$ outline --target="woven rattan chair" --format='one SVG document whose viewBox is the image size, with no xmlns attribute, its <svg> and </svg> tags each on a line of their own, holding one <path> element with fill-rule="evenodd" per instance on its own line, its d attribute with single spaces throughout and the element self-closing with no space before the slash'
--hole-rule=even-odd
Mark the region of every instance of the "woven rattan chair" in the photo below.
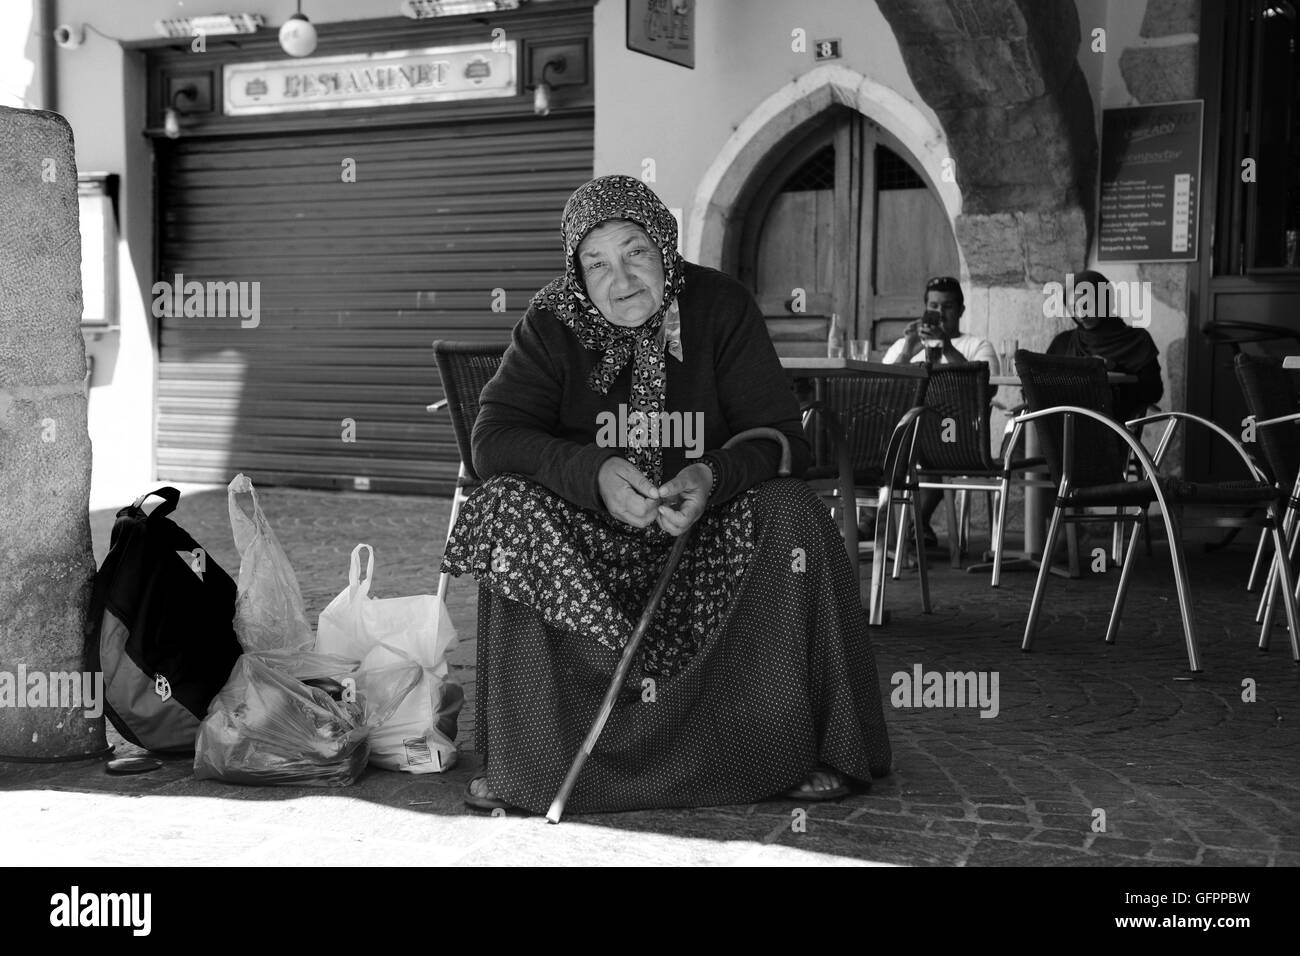
<svg viewBox="0 0 1300 956">
<path fill-rule="evenodd" d="M 991 508 L 991 542 L 996 564 L 1000 563 L 1005 527 L 1005 502 L 1013 474 L 1043 464 L 1043 458 L 1007 460 L 1005 444 L 997 459 L 990 455 L 989 387 L 990 369 L 987 361 L 952 365 L 939 365 L 931 369 L 925 398 L 926 414 L 919 425 L 916 447 L 918 487 L 944 490 L 948 510 L 950 564 L 960 569 L 964 543 L 965 514 L 958 514 L 953 502 L 953 490 L 983 490 L 997 495 L 997 509 Z"/>
<path fill-rule="evenodd" d="M 1071 508 L 1105 507 L 1118 509 L 1133 526 L 1106 635 L 1107 644 L 1114 642 L 1143 526 L 1137 517 L 1155 502 L 1165 523 L 1191 670 L 1199 673 L 1201 666 L 1181 531 L 1184 508 L 1236 511 L 1251 507 L 1265 509 L 1264 525 L 1271 531 L 1277 552 L 1274 570 L 1283 582 L 1291 582 L 1290 562 L 1281 537 L 1281 491 L 1252 462 L 1240 445 L 1218 425 L 1187 413 L 1168 412 L 1137 419 L 1122 425 L 1109 416 L 1111 396 L 1104 364 L 1100 359 L 1051 357 L 1020 350 L 1014 356 L 1030 410 L 1013 419 L 1015 431 L 1032 421 L 1038 423 L 1040 440 L 1058 489 L 1022 645 L 1028 652 L 1036 631 L 1050 568 L 1050 558 L 1063 521 L 1079 520 L 1069 514 Z M 1251 477 L 1239 482 L 1193 483 L 1157 475 L 1155 462 L 1131 431 L 1159 421 L 1167 423 L 1156 456 L 1162 455 L 1180 422 L 1196 423 L 1214 432 L 1235 450 Z M 1300 661 L 1295 598 L 1288 586 L 1281 587 L 1295 660 Z M 1135 481 L 1123 480 L 1127 450 L 1141 465 L 1142 477 Z M 1273 619 L 1269 612 L 1261 630 L 1261 646 L 1266 646 Z M 1228 527 L 1249 521 L 1235 516 L 1221 517 L 1214 523 Z"/>
<path fill-rule="evenodd" d="M 497 343 L 453 342 L 438 340 L 432 344 L 445 398 L 428 406 L 430 412 L 448 410 L 461 461 L 446 535 L 449 540 L 463 502 L 481 482 L 473 468 L 471 439 L 473 427 L 479 411 L 480 396 L 484 387 L 500 366 L 507 345 Z M 444 572 L 439 577 L 437 597 L 444 602 L 450 576 Z"/>
<path fill-rule="evenodd" d="M 925 377 L 829 377 L 821 383 L 821 397 L 804 407 L 804 423 L 815 456 L 804 480 L 821 496 L 838 500 L 843 531 L 857 575 L 857 506 L 870 504 L 878 507 L 870 595 L 869 624 L 883 624 L 886 554 L 890 521 L 894 505 L 916 508 L 914 484 L 908 485 L 908 466 L 914 451 L 915 427 L 921 415 L 927 382 Z M 918 548 L 918 567 L 923 611 L 930 613 L 930 606 L 924 548 Z"/>
<path fill-rule="evenodd" d="M 1255 432 L 1254 446 L 1263 460 L 1263 469 L 1276 484 L 1291 491 L 1283 519 L 1284 536 L 1293 554 L 1297 530 L 1297 513 L 1300 502 L 1300 433 L 1295 429 L 1300 422 L 1300 400 L 1292 377 L 1277 360 L 1239 352 L 1234 359 L 1235 370 Z M 1261 534 L 1247 585 L 1247 591 L 1254 591 L 1260 579 L 1268 534 Z M 1256 615 L 1257 622 L 1261 622 L 1272 595 L 1272 583 L 1277 577 L 1271 577 Z"/>
</svg>

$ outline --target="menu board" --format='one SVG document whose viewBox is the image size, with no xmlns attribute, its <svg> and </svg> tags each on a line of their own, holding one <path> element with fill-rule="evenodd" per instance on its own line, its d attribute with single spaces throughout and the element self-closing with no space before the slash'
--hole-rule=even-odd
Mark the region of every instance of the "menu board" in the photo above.
<svg viewBox="0 0 1300 956">
<path fill-rule="evenodd" d="M 1201 163 L 1203 104 L 1201 100 L 1103 110 L 1098 225 L 1099 261 L 1122 262 L 1193 261 L 1197 259 L 1199 184 Z"/>
</svg>

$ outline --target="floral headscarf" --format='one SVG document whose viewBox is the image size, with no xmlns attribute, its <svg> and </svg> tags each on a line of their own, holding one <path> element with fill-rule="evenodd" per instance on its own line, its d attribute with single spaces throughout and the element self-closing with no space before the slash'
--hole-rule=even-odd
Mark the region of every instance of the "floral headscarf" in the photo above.
<svg viewBox="0 0 1300 956">
<path fill-rule="evenodd" d="M 547 309 L 576 335 L 585 348 L 602 353 L 588 380 L 588 386 L 603 396 L 629 361 L 633 362 L 630 417 L 638 411 L 652 423 L 664 407 L 666 385 L 665 338 L 663 326 L 676 326 L 678 318 L 677 299 L 683 285 L 683 260 L 677 249 L 677 227 L 675 218 L 654 192 L 637 179 L 624 175 L 609 175 L 592 180 L 574 191 L 565 205 L 561 227 L 566 263 L 565 275 L 550 282 L 534 296 L 531 305 Z M 628 220 L 643 228 L 662 255 L 665 279 L 664 300 L 657 312 L 638 328 L 626 328 L 609 323 L 589 297 L 582 280 L 577 255 L 578 245 L 594 227 L 611 220 Z M 628 460 L 657 484 L 662 478 L 662 454 L 657 442 L 643 442 L 628 449 Z M 673 353 L 680 359 L 679 346 Z"/>
</svg>

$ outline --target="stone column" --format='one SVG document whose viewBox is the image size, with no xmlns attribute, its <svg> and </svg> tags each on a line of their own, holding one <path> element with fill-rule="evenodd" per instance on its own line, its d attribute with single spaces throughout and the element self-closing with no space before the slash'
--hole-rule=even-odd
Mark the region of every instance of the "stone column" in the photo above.
<svg viewBox="0 0 1300 956">
<path fill-rule="evenodd" d="M 106 748 L 98 681 L 84 679 L 83 634 L 94 567 L 88 515 L 91 451 L 88 433 L 85 348 L 79 326 L 82 309 L 77 177 L 71 128 L 57 113 L 0 108 L 0 347 L 0 757 L 58 760 L 93 754 Z M 83 699 L 88 685 L 93 700 Z"/>
</svg>

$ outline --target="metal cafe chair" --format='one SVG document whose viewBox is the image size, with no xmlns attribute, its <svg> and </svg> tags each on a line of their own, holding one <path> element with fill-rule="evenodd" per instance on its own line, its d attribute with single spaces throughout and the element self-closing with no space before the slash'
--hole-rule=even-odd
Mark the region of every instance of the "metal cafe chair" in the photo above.
<svg viewBox="0 0 1300 956">
<path fill-rule="evenodd" d="M 855 541 L 858 504 L 877 506 L 869 613 L 869 624 L 883 624 L 886 556 L 893 506 L 916 508 L 915 484 L 909 484 L 908 465 L 912 459 L 917 423 L 922 413 L 927 381 L 925 377 L 849 376 L 823 379 L 819 398 L 805 405 L 802 418 L 813 449 L 813 461 L 804 479 L 821 497 L 836 501 L 847 541 Z M 931 613 L 924 548 L 918 548 L 918 567 L 923 612 Z"/>
<path fill-rule="evenodd" d="M 1210 343 L 1212 348 L 1225 347 L 1231 348 L 1234 356 L 1248 354 L 1242 346 L 1257 350 L 1264 347 L 1263 343 L 1290 342 L 1289 350 L 1294 351 L 1300 347 L 1300 331 L 1283 325 L 1235 320 L 1220 320 L 1215 317 L 1201 326 L 1201 335 Z M 1234 540 L 1240 529 L 1232 528 L 1220 541 L 1206 546 L 1207 550 L 1217 550 L 1228 545 Z"/>
<path fill-rule="evenodd" d="M 427 407 L 430 412 L 448 410 L 460 457 L 459 469 L 444 547 L 444 553 L 462 505 L 469 495 L 481 482 L 473 467 L 471 447 L 472 430 L 479 411 L 480 396 L 485 385 L 496 373 L 506 349 L 506 344 L 438 341 L 433 342 L 433 350 L 445 397 Z M 450 576 L 444 572 L 439 577 L 437 594 L 440 601 L 445 601 Z"/>
<path fill-rule="evenodd" d="M 1000 503 L 1006 500 L 1013 474 L 1044 464 L 1042 459 L 1007 459 L 1006 440 L 1010 435 L 1004 435 L 1003 448 L 996 459 L 990 455 L 989 365 L 986 361 L 954 365 L 938 365 L 931 368 L 925 398 L 926 414 L 918 427 L 915 470 L 918 487 L 943 490 L 948 511 L 950 564 L 959 569 L 965 545 L 966 508 L 955 509 L 953 491 L 982 490 L 997 496 L 998 508 L 990 507 L 992 548 L 997 562 L 1003 546 L 1006 510 Z"/>
<path fill-rule="evenodd" d="M 1095 507 L 1116 508 L 1134 527 L 1128 545 L 1105 640 L 1114 643 L 1142 529 L 1139 514 L 1156 502 L 1165 524 L 1191 671 L 1200 672 L 1201 666 L 1181 531 L 1184 508 L 1234 510 L 1250 507 L 1266 509 L 1264 523 L 1271 532 L 1277 552 L 1274 569 L 1283 583 L 1282 592 L 1295 660 L 1300 661 L 1300 647 L 1295 598 L 1288 584 L 1292 579 L 1289 557 L 1281 537 L 1281 490 L 1264 476 L 1237 442 L 1218 425 L 1185 412 L 1163 412 L 1122 424 L 1110 417 L 1111 400 L 1104 363 L 1100 359 L 1051 357 L 1020 350 L 1014 356 L 1030 410 L 1013 419 L 1016 432 L 1030 421 L 1040 422 L 1039 435 L 1051 475 L 1058 488 L 1043 554 L 1051 555 L 1063 522 L 1076 519 L 1069 509 Z M 1228 443 L 1240 458 L 1250 476 L 1247 480 L 1213 483 L 1195 483 L 1158 475 L 1155 462 L 1167 449 L 1178 425 L 1185 422 L 1204 426 Z M 1036 633 L 1051 563 L 1046 557 L 1040 567 L 1021 648 L 1028 652 Z M 1167 423 L 1154 459 L 1134 436 L 1132 429 L 1162 421 Z M 1135 481 L 1123 480 L 1127 450 L 1141 465 L 1142 477 Z M 1249 520 L 1234 516 L 1218 518 L 1215 525 L 1238 526 Z M 1270 608 L 1261 630 L 1261 645 L 1265 647 L 1273 616 Z"/>
<path fill-rule="evenodd" d="M 1297 534 L 1297 511 L 1300 504 L 1300 437 L 1293 426 L 1300 422 L 1300 401 L 1291 376 L 1278 360 L 1239 352 L 1234 358 L 1235 370 L 1255 432 L 1255 445 L 1263 460 L 1263 469 L 1280 487 L 1291 489 L 1283 520 L 1284 537 L 1293 555 Z M 1262 533 L 1257 546 L 1246 589 L 1252 593 L 1258 585 L 1265 555 L 1267 535 Z M 1270 578 L 1256 614 L 1256 621 L 1261 623 L 1267 605 L 1271 600 L 1275 577 Z"/>
</svg>

